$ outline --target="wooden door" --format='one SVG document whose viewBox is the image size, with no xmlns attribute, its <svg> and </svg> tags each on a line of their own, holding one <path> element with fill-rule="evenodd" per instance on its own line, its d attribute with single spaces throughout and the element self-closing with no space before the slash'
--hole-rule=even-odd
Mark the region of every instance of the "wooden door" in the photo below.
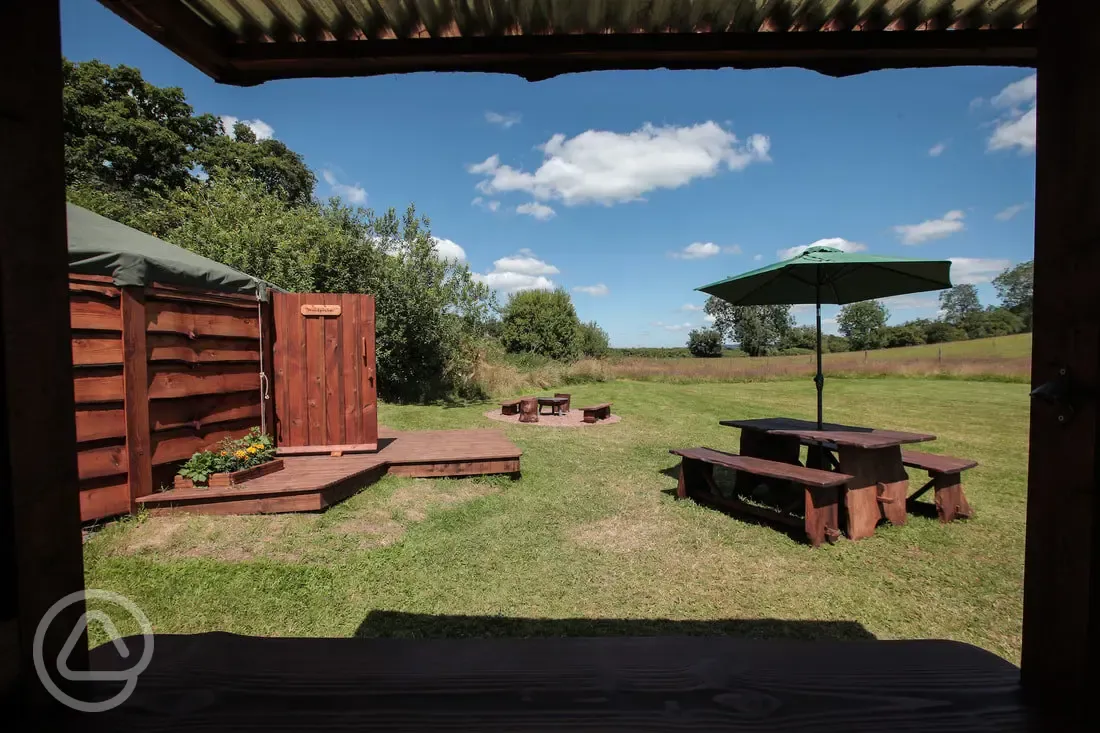
<svg viewBox="0 0 1100 733">
<path fill-rule="evenodd" d="M 275 333 L 274 352 L 274 386 L 276 421 L 276 439 L 280 454 L 290 454 L 372 451 L 377 449 L 377 412 L 373 296 L 352 294 L 273 293 Z"/>
</svg>

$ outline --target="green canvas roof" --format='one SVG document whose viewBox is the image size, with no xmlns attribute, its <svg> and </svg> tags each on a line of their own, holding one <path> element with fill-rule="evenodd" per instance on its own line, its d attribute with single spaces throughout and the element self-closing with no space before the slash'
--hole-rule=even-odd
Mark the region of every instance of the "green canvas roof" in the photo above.
<svg viewBox="0 0 1100 733">
<path fill-rule="evenodd" d="M 266 300 L 268 291 L 277 288 L 262 280 L 94 213 L 68 202 L 67 207 L 69 270 L 74 273 L 111 276 L 115 284 L 121 286 L 145 286 L 155 282 L 219 292 L 256 295 L 259 299 Z"/>
</svg>

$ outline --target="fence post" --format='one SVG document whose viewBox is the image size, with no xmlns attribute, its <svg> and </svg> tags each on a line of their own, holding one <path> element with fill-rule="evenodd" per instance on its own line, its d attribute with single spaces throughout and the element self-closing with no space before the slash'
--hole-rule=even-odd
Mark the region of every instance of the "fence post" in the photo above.
<svg viewBox="0 0 1100 733">
<path fill-rule="evenodd" d="M 939 347 L 938 348 L 938 363 L 942 365 L 942 346 L 941 346 Z"/>
<path fill-rule="evenodd" d="M 147 320 L 144 288 L 140 286 L 121 286 L 121 322 L 123 349 L 123 379 L 127 466 L 130 512 L 134 513 L 137 509 L 136 498 L 152 494 L 151 432 L 149 408 L 148 356 L 146 336 Z"/>
</svg>

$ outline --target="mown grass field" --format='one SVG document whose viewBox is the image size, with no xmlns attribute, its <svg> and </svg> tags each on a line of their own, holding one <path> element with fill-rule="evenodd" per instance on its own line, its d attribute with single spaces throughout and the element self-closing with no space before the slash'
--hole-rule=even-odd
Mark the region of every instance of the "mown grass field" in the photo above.
<svg viewBox="0 0 1100 733">
<path fill-rule="evenodd" d="M 701 445 L 736 450 L 737 432 L 717 425 L 719 419 L 783 415 L 812 417 L 813 385 L 801 381 L 686 385 L 622 381 L 571 387 L 574 406 L 610 399 L 624 419 L 619 425 L 567 430 L 493 423 L 482 417 L 486 407 L 382 406 L 381 421 L 397 429 L 493 427 L 505 430 L 524 450 L 522 479 L 423 480 L 388 478 L 324 514 L 238 517 L 141 517 L 110 524 L 85 544 L 87 587 L 120 591 L 140 604 L 161 634 L 221 630 L 247 634 L 319 636 L 532 635 L 643 633 L 716 633 L 804 637 L 950 638 L 970 642 L 1019 661 L 1028 398 L 1023 384 L 913 379 L 845 379 L 826 383 L 826 417 L 836 421 L 937 433 L 929 449 L 978 459 L 983 465 L 965 476 L 976 519 L 944 526 L 931 519 L 911 518 L 908 526 L 881 528 L 872 539 L 812 549 L 770 526 L 748 523 L 672 497 L 674 460 L 668 448 Z"/>
</svg>

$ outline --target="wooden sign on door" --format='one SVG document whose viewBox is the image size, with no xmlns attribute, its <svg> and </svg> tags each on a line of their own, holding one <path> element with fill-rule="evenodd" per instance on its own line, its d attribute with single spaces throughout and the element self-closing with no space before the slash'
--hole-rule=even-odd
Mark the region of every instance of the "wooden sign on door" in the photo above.
<svg viewBox="0 0 1100 733">
<path fill-rule="evenodd" d="M 375 451 L 378 443 L 373 296 L 352 294 L 272 293 L 275 329 L 273 391 L 276 414 L 276 444 L 283 455 L 318 453 Z"/>
</svg>

